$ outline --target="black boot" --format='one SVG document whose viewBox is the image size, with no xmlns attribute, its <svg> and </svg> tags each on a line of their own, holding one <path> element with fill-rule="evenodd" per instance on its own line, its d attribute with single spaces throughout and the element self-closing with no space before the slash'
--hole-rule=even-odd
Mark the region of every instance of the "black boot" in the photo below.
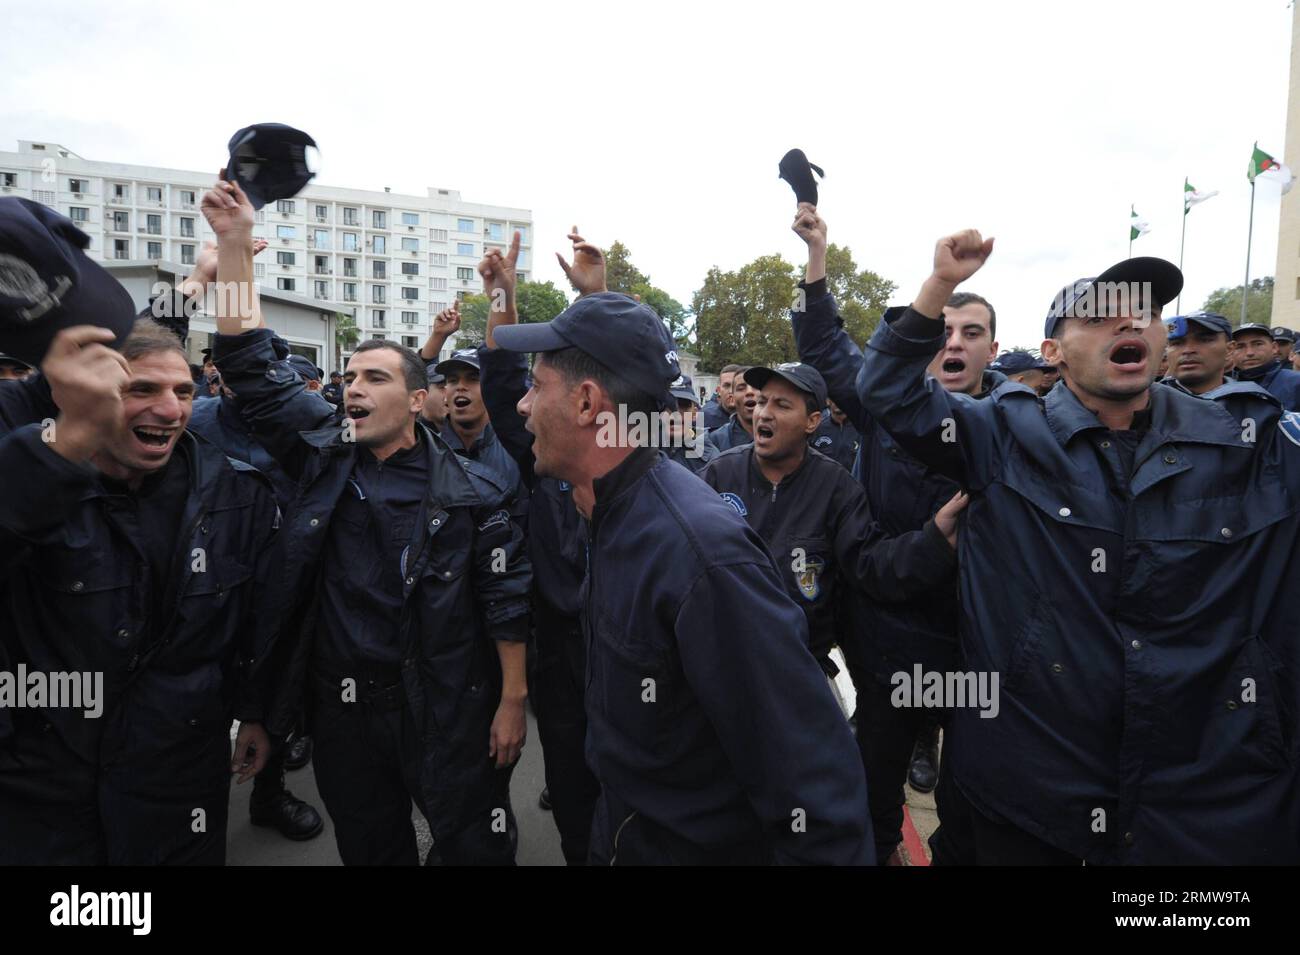
<svg viewBox="0 0 1300 955">
<path fill-rule="evenodd" d="M 287 746 L 284 758 L 284 769 L 291 771 L 301 769 L 309 763 L 311 759 L 313 748 L 311 736 L 295 736 Z"/>
<path fill-rule="evenodd" d="M 930 793 L 935 789 L 938 779 L 939 749 L 939 727 L 936 723 L 924 728 L 919 732 L 914 744 L 908 778 L 913 789 L 920 793 Z"/>
<path fill-rule="evenodd" d="M 550 799 L 548 788 L 543 788 L 538 798 L 538 804 L 540 809 L 548 812 L 552 810 L 552 805 Z"/>
<path fill-rule="evenodd" d="M 316 809 L 306 802 L 295 797 L 286 789 L 282 788 L 265 798 L 250 802 L 250 818 L 253 825 L 277 828 L 287 838 L 296 841 L 304 841 L 314 838 L 323 831 L 324 823 Z"/>
</svg>

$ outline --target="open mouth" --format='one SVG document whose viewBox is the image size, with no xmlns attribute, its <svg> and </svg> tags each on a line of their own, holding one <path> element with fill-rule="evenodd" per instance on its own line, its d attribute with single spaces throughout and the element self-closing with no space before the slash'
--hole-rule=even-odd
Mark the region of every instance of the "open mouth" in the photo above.
<svg viewBox="0 0 1300 955">
<path fill-rule="evenodd" d="M 962 373 L 966 370 L 966 363 L 963 359 L 957 358 L 949 358 L 942 363 L 941 369 L 944 373 L 954 375 Z"/>
<path fill-rule="evenodd" d="M 452 404 L 457 409 L 467 409 L 472 403 L 470 398 L 462 395 L 454 398 Z"/>
<path fill-rule="evenodd" d="M 758 425 L 755 430 L 756 437 L 766 440 L 771 440 L 774 436 L 774 429 L 766 425 Z"/>
<path fill-rule="evenodd" d="M 1144 366 L 1148 353 L 1147 345 L 1139 340 L 1128 340 L 1120 342 L 1114 346 L 1110 354 L 1110 361 L 1114 364 L 1130 370 L 1135 370 Z"/>
<path fill-rule="evenodd" d="M 142 444 L 151 449 L 160 450 L 167 446 L 175 432 L 171 429 L 146 426 L 132 427 L 132 432 Z"/>
<path fill-rule="evenodd" d="M 359 420 L 367 417 L 370 413 L 370 411 L 359 406 L 352 405 L 347 407 L 347 415 L 354 420 Z"/>
</svg>

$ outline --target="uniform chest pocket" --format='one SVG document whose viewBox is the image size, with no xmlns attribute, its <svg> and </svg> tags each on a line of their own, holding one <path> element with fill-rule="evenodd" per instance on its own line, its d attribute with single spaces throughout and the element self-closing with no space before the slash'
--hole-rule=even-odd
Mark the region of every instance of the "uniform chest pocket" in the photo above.
<svg viewBox="0 0 1300 955">
<path fill-rule="evenodd" d="M 192 562 L 189 584 L 185 592 L 186 597 L 198 597 L 223 599 L 231 592 L 252 578 L 253 570 L 249 565 L 228 555 L 212 555 L 205 558 L 202 563 Z"/>
<path fill-rule="evenodd" d="M 450 582 L 463 576 L 469 567 L 474 543 L 474 533 L 469 515 L 464 512 L 453 513 L 444 509 L 436 509 L 425 521 L 424 532 L 426 536 L 424 543 L 427 553 L 422 576 Z M 403 573 L 409 573 L 410 567 L 403 567 Z M 404 563 L 410 560 L 409 553 L 404 557 Z"/>
<path fill-rule="evenodd" d="M 70 595 L 90 595 L 132 587 L 137 584 L 136 561 L 125 555 L 114 553 L 103 547 L 91 546 L 75 548 L 58 545 L 38 548 L 34 553 L 31 565 L 35 581 L 55 591 Z"/>
<path fill-rule="evenodd" d="M 1124 519 L 1121 507 L 1110 490 L 1082 486 L 1053 478 L 1034 467 L 1004 467 L 999 483 L 1038 512 L 1042 517 L 1056 525 L 1083 527 L 1123 534 Z"/>
<path fill-rule="evenodd" d="M 670 715 L 675 701 L 675 668 L 671 663 L 667 652 L 625 637 L 626 621 L 620 626 L 601 614 L 591 659 L 592 675 L 598 682 L 597 701 L 616 730 L 647 750 L 659 750 L 671 723 Z"/>
</svg>

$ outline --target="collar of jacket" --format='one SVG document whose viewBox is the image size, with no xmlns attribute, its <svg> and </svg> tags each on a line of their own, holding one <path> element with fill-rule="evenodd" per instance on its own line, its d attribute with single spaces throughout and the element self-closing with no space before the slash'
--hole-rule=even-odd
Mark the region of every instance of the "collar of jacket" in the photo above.
<svg viewBox="0 0 1300 955">
<path fill-rule="evenodd" d="M 1149 388 L 1151 425 L 1143 446 L 1158 446 L 1168 443 L 1195 443 L 1241 447 L 1241 424 L 1219 405 L 1212 403 L 1212 410 L 1205 406 L 1205 399 L 1192 395 L 1185 390 L 1153 385 Z M 1095 415 L 1085 407 L 1068 387 L 1055 388 L 1043 399 L 1047 421 L 1060 445 L 1064 447 L 1081 431 L 1106 428 Z"/>
<path fill-rule="evenodd" d="M 186 430 L 179 439 L 166 468 L 150 473 L 143 481 L 138 491 L 121 490 L 125 486 L 99 471 L 93 485 L 80 497 L 83 501 L 101 497 L 132 496 L 144 490 L 146 484 L 151 488 L 161 481 L 177 455 L 184 455 L 189 473 L 189 485 L 192 493 L 204 491 L 203 483 L 206 473 L 203 463 L 204 452 L 225 457 L 224 453 Z"/>
<path fill-rule="evenodd" d="M 986 369 L 983 373 L 981 383 L 982 390 L 974 397 L 979 398 L 983 398 L 989 395 L 996 387 L 1009 380 L 1006 375 L 995 370 Z"/>
<path fill-rule="evenodd" d="M 772 488 L 772 482 L 766 478 L 759 467 L 753 444 L 746 446 L 745 453 L 748 460 L 748 470 L 751 477 L 759 488 Z M 802 460 L 796 469 L 784 476 L 777 485 L 778 489 L 793 484 L 807 467 L 815 449 L 806 446 Z"/>
<path fill-rule="evenodd" d="M 473 455 L 476 449 L 481 449 L 489 445 L 494 437 L 494 433 L 490 422 L 486 423 L 482 431 L 471 447 L 466 448 L 460 436 L 448 417 L 439 429 L 440 436 L 448 446 L 457 451 L 463 451 L 469 454 Z"/>
<path fill-rule="evenodd" d="M 1254 369 L 1247 370 L 1239 369 L 1237 373 L 1238 380 L 1254 382 L 1259 381 L 1267 377 L 1281 368 L 1281 361 L 1276 359 L 1271 362 Z"/>
<path fill-rule="evenodd" d="M 594 479 L 593 484 L 594 505 L 591 521 L 591 528 L 593 533 L 612 504 L 626 491 L 633 487 L 658 461 L 659 455 L 656 449 L 648 447 L 638 447 L 624 459 L 621 463 L 601 477 Z"/>
</svg>

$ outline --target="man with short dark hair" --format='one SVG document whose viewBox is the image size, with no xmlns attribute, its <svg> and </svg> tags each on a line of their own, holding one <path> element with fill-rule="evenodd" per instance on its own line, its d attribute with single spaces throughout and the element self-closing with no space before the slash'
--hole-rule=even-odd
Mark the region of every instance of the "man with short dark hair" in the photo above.
<svg viewBox="0 0 1300 955">
<path fill-rule="evenodd" d="M 342 372 L 336 370 L 330 373 L 330 382 L 322 388 L 322 394 L 329 402 L 337 407 L 341 406 L 343 398 Z"/>
<path fill-rule="evenodd" d="M 426 364 L 413 350 L 385 340 L 364 341 L 348 360 L 342 424 L 318 397 L 304 392 L 295 376 L 281 374 L 255 298 L 251 309 L 226 297 L 219 303 L 215 357 L 243 415 L 302 489 L 285 531 L 292 554 L 266 586 L 283 602 L 283 620 L 303 637 L 290 663 L 294 682 L 280 707 L 291 711 L 305 690 L 317 781 L 346 864 L 417 864 L 418 858 L 410 807 L 413 800 L 428 821 L 434 842 L 431 858 L 447 864 L 509 864 L 513 862 L 507 770 L 517 759 L 526 734 L 524 661 L 530 573 L 521 531 L 511 518 L 512 486 L 453 454 L 418 421 L 428 388 Z M 252 248 L 253 209 L 239 185 L 222 181 L 204 196 L 203 211 L 219 240 L 218 280 L 228 287 L 253 287 Z"/>
<path fill-rule="evenodd" d="M 1225 385 L 1209 401 L 1153 382 L 1167 334 L 1159 313 L 1182 289 L 1182 272 L 1165 260 L 1137 256 L 1067 286 L 1054 298 L 1044 326 L 1043 357 L 1062 369 L 1063 382 L 1044 399 L 1011 384 L 976 402 L 937 388 L 919 374 L 943 338 L 942 304 L 990 258 L 994 243 L 971 229 L 938 240 L 931 272 L 910 307 L 890 310 L 868 344 L 857 385 L 862 402 L 883 427 L 920 459 L 968 488 L 972 498 L 959 541 L 964 664 L 970 671 L 1002 673 L 999 716 L 987 720 L 971 707 L 955 710 L 954 781 L 970 802 L 977 864 L 1294 864 L 1300 860 L 1299 763 L 1294 757 L 1300 688 L 1282 662 L 1297 658 L 1296 628 L 1286 602 L 1300 585 L 1295 501 L 1300 500 L 1300 428 L 1273 398 L 1252 385 Z M 1116 299 L 1100 292 L 1108 287 L 1131 290 Z"/>
<path fill-rule="evenodd" d="M 1192 393 L 1202 395 L 1224 385 L 1228 355 L 1231 349 L 1231 325 L 1225 317 L 1208 312 L 1198 312 L 1185 316 L 1175 317 L 1167 321 L 1169 369 L 1173 378 Z"/>
<path fill-rule="evenodd" d="M 1255 383 L 1279 399 L 1286 410 L 1300 410 L 1300 374 L 1285 367 L 1278 357 L 1278 345 L 1269 327 L 1261 324 L 1247 323 L 1237 327 L 1232 334 L 1236 359 L 1236 381 Z"/>
<path fill-rule="evenodd" d="M 856 463 L 861 444 L 861 436 L 842 410 L 828 396 L 826 408 L 816 430 L 809 438 L 808 442 L 811 447 L 830 458 L 851 473 Z"/>
<path fill-rule="evenodd" d="M 744 379 L 744 375 L 750 366 L 736 365 L 731 383 L 730 396 L 734 411 L 726 423 L 708 432 L 707 438 L 721 451 L 751 443 L 753 439 L 753 417 L 757 396 Z"/>
<path fill-rule="evenodd" d="M 430 364 L 426 366 L 428 386 L 427 395 L 420 414 L 421 421 L 437 433 L 447 426 L 446 380 L 444 375 L 438 372 L 436 364 Z"/>
<path fill-rule="evenodd" d="M 494 332 L 498 347 L 536 354 L 532 387 L 518 405 L 535 439 L 536 473 L 571 483 L 574 502 L 590 524 L 588 572 L 582 623 L 587 639 L 587 761 L 602 786 L 591 835 L 591 860 L 599 864 L 860 863 L 872 861 L 863 779 L 848 728 L 808 647 L 805 616 L 787 596 L 760 540 L 728 504 L 706 491 L 699 479 L 651 448 L 633 446 L 625 429 L 607 440 L 609 422 L 670 408 L 669 385 L 680 374 L 673 342 L 656 313 L 621 294 L 586 294 L 550 323 L 502 326 Z"/>
<path fill-rule="evenodd" d="M 701 408 L 701 429 L 706 432 L 725 424 L 730 413 L 726 403 L 734 376 L 735 366 L 728 364 L 722 368 L 719 374 L 719 383 L 714 393 Z"/>
</svg>

